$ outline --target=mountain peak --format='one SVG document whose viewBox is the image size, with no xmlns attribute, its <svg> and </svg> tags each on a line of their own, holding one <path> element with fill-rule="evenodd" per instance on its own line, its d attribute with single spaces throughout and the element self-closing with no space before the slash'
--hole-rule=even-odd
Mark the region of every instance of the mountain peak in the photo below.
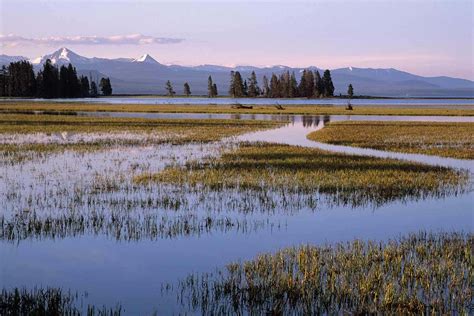
<svg viewBox="0 0 474 316">
<path fill-rule="evenodd" d="M 158 62 L 152 57 L 148 54 L 145 54 L 134 60 L 132 61 L 134 62 L 147 63 L 158 64 Z"/>
<path fill-rule="evenodd" d="M 73 63 L 71 64 L 85 63 L 90 59 L 80 56 L 71 50 L 65 47 L 62 47 L 51 54 L 39 57 L 30 61 L 34 64 L 41 64 L 45 63 L 47 59 L 50 59 L 52 64 L 66 64 Z"/>
</svg>

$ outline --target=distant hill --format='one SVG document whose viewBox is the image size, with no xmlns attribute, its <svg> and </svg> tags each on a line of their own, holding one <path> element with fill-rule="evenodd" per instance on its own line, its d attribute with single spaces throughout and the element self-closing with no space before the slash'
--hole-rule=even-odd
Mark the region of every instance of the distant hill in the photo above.
<svg viewBox="0 0 474 316">
<path fill-rule="evenodd" d="M 207 94 L 207 79 L 210 74 L 218 87 L 219 95 L 226 95 L 228 88 L 231 70 L 241 71 L 243 78 L 249 78 L 251 71 L 256 71 L 260 85 L 265 74 L 269 79 L 272 73 L 279 74 L 285 71 L 295 72 L 298 79 L 304 68 L 293 68 L 280 65 L 268 67 L 238 66 L 234 68 L 216 65 L 187 66 L 172 65 L 168 66 L 160 63 L 150 55 L 145 54 L 136 59 L 128 58 L 107 59 L 103 58 L 90 58 L 81 56 L 66 48 L 61 48 L 53 53 L 30 60 L 38 71 L 47 58 L 57 65 L 72 63 L 77 69 L 79 74 L 86 75 L 94 79 L 103 76 L 110 77 L 115 94 L 165 94 L 165 81 L 170 80 L 178 93 L 182 93 L 184 82 L 188 82 L 194 95 Z M 356 95 L 391 96 L 415 97 L 420 96 L 429 96 L 474 97 L 474 82 L 469 80 L 443 76 L 437 77 L 424 77 L 391 68 L 383 69 L 346 67 L 331 70 L 333 80 L 337 94 L 345 94 L 349 83 L 353 84 Z M 20 56 L 12 56 L 0 55 L 0 65 L 27 58 Z M 322 75 L 322 69 L 312 66 L 305 69 L 319 70 Z"/>
</svg>

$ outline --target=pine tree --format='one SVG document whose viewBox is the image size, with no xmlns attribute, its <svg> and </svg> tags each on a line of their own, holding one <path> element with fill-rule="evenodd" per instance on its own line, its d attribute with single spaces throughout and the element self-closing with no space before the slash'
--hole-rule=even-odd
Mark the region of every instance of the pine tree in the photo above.
<svg viewBox="0 0 474 316">
<path fill-rule="evenodd" d="M 43 98 L 58 98 L 58 93 L 59 73 L 57 67 L 53 66 L 50 59 L 48 59 L 43 66 L 43 70 L 41 72 L 41 85 L 39 88 L 39 96 Z"/>
<path fill-rule="evenodd" d="M 290 97 L 289 96 L 290 76 L 288 70 L 280 75 L 279 82 L 279 97 L 286 98 Z"/>
<path fill-rule="evenodd" d="M 245 96 L 245 92 L 244 85 L 241 75 L 237 70 L 234 74 L 233 79 L 233 90 L 234 94 L 233 97 L 240 98 Z"/>
<path fill-rule="evenodd" d="M 244 80 L 243 89 L 243 96 L 247 97 L 248 95 L 248 87 L 247 80 Z"/>
<path fill-rule="evenodd" d="M 112 93 L 112 88 L 110 83 L 110 79 L 108 78 L 101 78 L 99 85 L 100 88 L 103 95 L 106 96 L 110 96 Z"/>
<path fill-rule="evenodd" d="M 258 85 L 257 78 L 255 71 L 252 71 L 251 75 L 249 79 L 248 94 L 249 97 L 253 98 L 257 97 L 260 93 Z"/>
<path fill-rule="evenodd" d="M 231 97 L 235 97 L 235 83 L 234 85 L 235 72 L 233 71 L 230 72 L 230 77 L 229 90 L 229 94 Z"/>
<path fill-rule="evenodd" d="M 296 77 L 294 72 L 292 72 L 290 79 L 288 97 L 292 98 L 297 97 L 298 97 L 298 85 Z"/>
<path fill-rule="evenodd" d="M 211 98 L 215 97 L 214 93 L 213 92 L 213 83 L 212 78 L 210 75 L 208 78 L 208 97 Z"/>
<path fill-rule="evenodd" d="M 279 98 L 280 96 L 280 90 L 278 77 L 274 74 L 273 73 L 270 82 L 270 97 L 273 98 Z"/>
<path fill-rule="evenodd" d="M 78 79 L 76 69 L 71 65 L 73 64 L 69 64 L 67 69 L 68 79 L 68 97 L 71 98 L 79 97 L 80 95 L 80 84 Z"/>
<path fill-rule="evenodd" d="M 80 79 L 80 85 L 81 97 L 89 97 L 90 95 L 90 87 L 88 78 L 85 76 L 81 76 Z"/>
<path fill-rule="evenodd" d="M 185 81 L 184 86 L 183 92 L 186 97 L 189 97 L 191 94 L 190 86 L 189 85 L 187 81 L 186 83 Z"/>
<path fill-rule="evenodd" d="M 350 99 L 351 98 L 352 98 L 354 94 L 354 92 L 352 84 L 349 84 L 347 93 Z"/>
<path fill-rule="evenodd" d="M 270 97 L 270 89 L 268 79 L 264 74 L 263 79 L 263 91 L 262 91 L 265 98 L 266 96 L 266 98 Z"/>
<path fill-rule="evenodd" d="M 8 78 L 9 76 L 7 68 L 6 68 L 4 64 L 0 70 L 0 97 L 3 97 L 8 96 Z"/>
<path fill-rule="evenodd" d="M 90 94 L 91 97 L 97 97 L 98 95 L 98 90 L 96 82 L 92 81 L 91 83 Z"/>
<path fill-rule="evenodd" d="M 173 97 L 176 94 L 175 91 L 174 91 L 171 83 L 169 79 L 166 83 L 165 90 L 166 88 L 167 94 L 169 97 Z"/>
<path fill-rule="evenodd" d="M 305 93 L 307 98 L 309 98 L 313 97 L 314 93 L 314 76 L 312 71 L 308 69 L 306 72 L 306 78 L 305 82 L 306 84 Z"/>
<path fill-rule="evenodd" d="M 307 77 L 306 73 L 306 69 L 304 69 L 301 76 L 300 81 L 298 88 L 298 93 L 300 97 L 307 97 L 307 85 L 306 81 Z"/>
<path fill-rule="evenodd" d="M 331 75 L 329 70 L 325 70 L 323 76 L 322 80 L 324 89 L 324 96 L 327 97 L 332 97 L 334 94 L 334 86 L 332 80 Z"/>
<path fill-rule="evenodd" d="M 218 96 L 218 92 L 216 83 L 213 84 L 213 90 L 212 88 L 213 92 L 214 97 L 217 97 Z"/>
<path fill-rule="evenodd" d="M 9 64 L 8 68 L 3 70 L 3 86 L 4 94 L 9 96 L 20 97 L 28 97 L 36 95 L 36 80 L 32 64 L 26 61 L 19 61 L 17 62 L 13 62 Z"/>
<path fill-rule="evenodd" d="M 314 76 L 315 78 L 314 95 L 314 97 L 319 97 L 323 96 L 324 92 L 324 87 L 319 71 L 316 71 Z"/>
<path fill-rule="evenodd" d="M 68 70 L 66 66 L 62 65 L 60 68 L 59 73 L 59 80 L 58 84 L 59 96 L 61 98 L 68 98 L 69 96 L 69 81 L 68 83 L 69 78 L 68 74 Z"/>
</svg>

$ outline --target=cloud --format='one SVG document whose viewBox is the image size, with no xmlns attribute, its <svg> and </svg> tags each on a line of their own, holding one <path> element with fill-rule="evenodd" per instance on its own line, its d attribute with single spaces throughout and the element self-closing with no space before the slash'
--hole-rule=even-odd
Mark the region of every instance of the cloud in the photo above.
<svg viewBox="0 0 474 316">
<path fill-rule="evenodd" d="M 12 34 L 7 35 L 0 35 L 0 46 L 13 47 L 23 45 L 46 45 L 50 46 L 73 45 L 139 45 L 162 44 L 174 44 L 183 42 L 185 40 L 178 38 L 158 37 L 148 36 L 140 34 L 105 36 L 63 36 L 55 37 L 29 38 L 24 37 Z"/>
</svg>

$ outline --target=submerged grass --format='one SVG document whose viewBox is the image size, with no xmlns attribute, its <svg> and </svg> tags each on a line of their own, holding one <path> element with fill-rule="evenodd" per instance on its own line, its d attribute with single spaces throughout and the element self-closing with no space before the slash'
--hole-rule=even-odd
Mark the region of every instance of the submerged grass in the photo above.
<svg viewBox="0 0 474 316">
<path fill-rule="evenodd" d="M 450 123 L 428 122 L 367 122 L 361 121 L 355 122 L 347 121 L 345 122 L 331 122 L 326 127 L 319 131 L 313 132 L 308 135 L 308 139 L 338 145 L 342 145 L 400 152 L 425 154 L 464 159 L 474 159 L 474 123 Z"/>
<path fill-rule="evenodd" d="M 253 105 L 253 109 L 234 109 L 229 105 L 191 105 L 187 104 L 173 105 L 154 105 L 132 104 L 95 104 L 74 102 L 66 103 L 51 103 L 30 101 L 26 102 L 6 102 L 0 103 L 0 112 L 14 112 L 33 113 L 33 111 L 47 111 L 52 114 L 56 111 L 63 112 L 93 111 L 106 112 L 143 112 L 156 113 L 160 112 L 165 113 L 223 113 L 278 114 L 339 115 L 337 114 L 366 115 L 437 115 L 460 116 L 474 116 L 474 110 L 469 108 L 463 109 L 447 109 L 407 106 L 403 108 L 397 107 L 392 108 L 384 107 L 377 107 L 357 106 L 351 111 L 345 110 L 344 107 L 328 105 L 286 105 L 284 110 L 278 109 L 273 105 Z"/>
<path fill-rule="evenodd" d="M 368 201 L 380 204 L 396 199 L 417 198 L 428 196 L 439 196 L 458 191 L 462 186 L 467 185 L 469 178 L 467 172 L 390 159 L 345 155 L 309 148 L 275 144 L 264 144 L 244 143 L 236 149 L 226 152 L 219 158 L 212 158 L 202 161 L 191 161 L 182 166 L 170 166 L 155 174 L 143 174 L 135 177 L 134 182 L 141 184 L 152 182 L 159 182 L 200 189 L 204 188 L 212 190 L 238 189 L 243 190 L 270 191 L 303 194 L 327 193 L 337 200 L 357 205 Z"/>
<path fill-rule="evenodd" d="M 213 274 L 191 275 L 180 283 L 177 293 L 178 301 L 185 306 L 205 314 L 267 314 L 272 315 L 363 314 L 469 314 L 472 310 L 474 273 L 473 266 L 474 235 L 455 233 L 443 233 L 433 234 L 419 233 L 385 243 L 357 241 L 330 246 L 315 246 L 309 245 L 284 249 L 272 254 L 263 254 L 250 261 L 233 263 Z"/>
<path fill-rule="evenodd" d="M 133 118 L 101 118 L 58 115 L 0 114 L 0 155 L 11 161 L 21 161 L 35 155 L 43 155 L 64 150 L 89 151 L 112 147 L 119 145 L 124 146 L 150 144 L 161 144 L 165 143 L 182 144 L 197 142 L 203 143 L 217 141 L 221 139 L 256 130 L 277 127 L 283 123 L 260 121 L 193 119 L 155 119 Z M 79 135 L 77 142 L 66 139 Z"/>
</svg>

